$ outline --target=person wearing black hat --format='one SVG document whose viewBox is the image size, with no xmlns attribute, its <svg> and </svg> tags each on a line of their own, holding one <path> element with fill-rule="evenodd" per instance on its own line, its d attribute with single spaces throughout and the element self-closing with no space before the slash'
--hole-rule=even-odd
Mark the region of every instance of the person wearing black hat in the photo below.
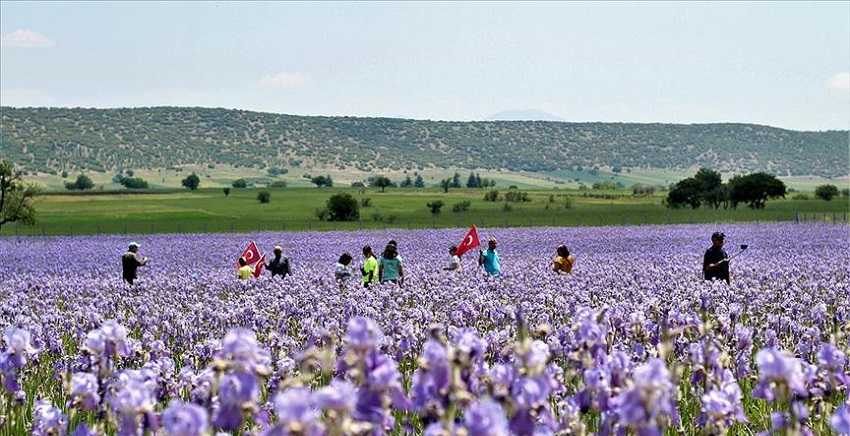
<svg viewBox="0 0 850 436">
<path fill-rule="evenodd" d="M 137 277 L 137 270 L 139 266 L 144 266 L 148 261 L 148 257 L 141 257 L 138 252 L 139 244 L 135 242 L 131 242 L 128 247 L 128 251 L 122 255 L 122 269 L 123 271 L 122 276 L 124 281 L 133 286 L 134 281 Z"/>
<path fill-rule="evenodd" d="M 729 256 L 723 248 L 725 236 L 722 232 L 714 232 L 711 238 L 712 242 L 712 246 L 705 251 L 703 266 L 703 272 L 705 280 L 723 280 L 728 284 L 730 283 L 729 260 Z"/>
</svg>

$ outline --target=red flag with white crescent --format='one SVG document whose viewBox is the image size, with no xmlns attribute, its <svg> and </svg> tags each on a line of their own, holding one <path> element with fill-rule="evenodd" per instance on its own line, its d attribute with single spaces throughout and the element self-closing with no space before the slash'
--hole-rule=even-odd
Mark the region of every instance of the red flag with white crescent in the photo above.
<svg viewBox="0 0 850 436">
<path fill-rule="evenodd" d="M 466 252 L 479 246 L 480 245 L 478 233 L 476 227 L 473 225 L 469 230 L 462 241 L 462 242 L 457 245 L 457 256 L 461 256 Z"/>
<path fill-rule="evenodd" d="M 260 276 L 265 265 L 265 257 L 264 254 L 256 264 L 254 268 L 253 277 L 257 278 Z"/>
<path fill-rule="evenodd" d="M 245 258 L 247 265 L 252 265 L 256 263 L 260 260 L 262 256 L 259 250 L 254 241 L 250 241 L 239 257 Z M 237 258 L 237 267 L 239 266 Z"/>
</svg>

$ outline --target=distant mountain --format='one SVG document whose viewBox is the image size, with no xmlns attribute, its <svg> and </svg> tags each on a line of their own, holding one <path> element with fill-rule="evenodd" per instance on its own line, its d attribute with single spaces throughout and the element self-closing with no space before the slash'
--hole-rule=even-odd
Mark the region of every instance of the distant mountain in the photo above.
<svg viewBox="0 0 850 436">
<path fill-rule="evenodd" d="M 561 118 L 553 114 L 534 109 L 528 109 L 524 110 L 509 110 L 496 113 L 487 118 L 492 121 L 566 121 Z"/>
<path fill-rule="evenodd" d="M 587 123 L 524 121 L 453 122 L 384 118 L 297 116 L 211 108 L 162 107 L 123 109 L 16 108 L 0 106 L 0 156 L 7 157 L 29 169 L 38 171 L 81 170 L 110 171 L 121 168 L 159 168 L 187 164 L 229 164 L 246 167 L 319 167 L 356 168 L 366 171 L 409 168 L 448 167 L 499 169 L 536 172 L 597 167 L 684 169 L 699 165 L 723 171 L 768 171 L 781 176 L 794 175 L 847 176 L 848 131 L 802 132 L 749 124 L 689 124 Z"/>
</svg>

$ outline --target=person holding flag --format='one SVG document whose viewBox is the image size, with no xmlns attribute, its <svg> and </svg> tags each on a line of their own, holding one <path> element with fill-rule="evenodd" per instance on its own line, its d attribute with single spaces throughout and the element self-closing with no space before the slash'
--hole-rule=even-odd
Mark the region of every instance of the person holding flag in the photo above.
<svg viewBox="0 0 850 436">
<path fill-rule="evenodd" d="M 238 261 L 239 267 L 237 271 L 237 278 L 240 280 L 249 280 L 253 276 L 255 272 L 255 268 L 248 264 L 245 257 L 240 257 Z"/>
<path fill-rule="evenodd" d="M 497 241 L 495 237 L 491 236 L 488 241 L 488 249 L 484 251 L 479 250 L 479 258 L 478 262 L 479 266 L 483 266 L 484 270 L 492 277 L 498 277 L 501 273 L 500 259 L 496 250 L 497 248 Z"/>
<path fill-rule="evenodd" d="M 243 251 L 237 262 L 237 277 L 241 280 L 246 280 L 253 276 L 254 278 L 258 278 L 266 264 L 265 263 L 265 257 L 259 250 L 254 241 L 250 241 L 249 243 Z M 246 273 L 248 276 L 243 277 Z"/>
<path fill-rule="evenodd" d="M 461 242 L 457 245 L 455 254 L 459 257 L 468 251 L 480 246 L 479 238 L 476 226 L 473 224 Z"/>
</svg>

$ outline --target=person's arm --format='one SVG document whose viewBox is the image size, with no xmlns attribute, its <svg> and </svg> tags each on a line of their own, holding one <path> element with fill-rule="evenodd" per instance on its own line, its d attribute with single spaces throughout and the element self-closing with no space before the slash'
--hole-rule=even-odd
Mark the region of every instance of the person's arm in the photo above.
<svg viewBox="0 0 850 436">
<path fill-rule="evenodd" d="M 137 252 L 136 254 L 134 254 L 135 259 L 139 267 L 140 266 L 145 266 L 148 261 L 149 260 L 145 257 L 140 256 Z"/>
<path fill-rule="evenodd" d="M 478 265 L 481 266 L 484 264 L 485 256 L 484 252 L 480 250 L 479 251 Z"/>
<path fill-rule="evenodd" d="M 709 262 L 709 252 L 706 252 L 704 256 L 703 269 L 704 272 L 707 272 L 709 268 L 714 268 L 715 265 Z"/>
<path fill-rule="evenodd" d="M 287 256 L 285 259 L 284 271 L 284 275 L 291 275 L 291 265 L 290 260 Z"/>
</svg>

